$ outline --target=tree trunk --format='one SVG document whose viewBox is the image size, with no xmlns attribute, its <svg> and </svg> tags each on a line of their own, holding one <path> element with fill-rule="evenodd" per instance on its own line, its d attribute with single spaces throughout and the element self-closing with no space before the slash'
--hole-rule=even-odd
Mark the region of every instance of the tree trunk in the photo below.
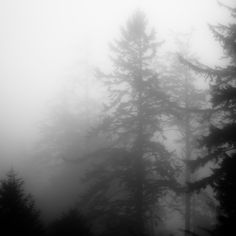
<svg viewBox="0 0 236 236">
<path fill-rule="evenodd" d="M 140 236 L 144 236 L 145 234 L 145 229 L 144 208 L 144 197 L 143 193 L 144 189 L 143 188 L 145 175 L 144 171 L 143 156 L 143 91 L 143 87 L 142 62 L 142 39 L 140 39 L 139 50 L 139 66 L 138 85 L 137 89 L 138 95 L 137 119 L 138 123 L 137 130 L 138 128 L 136 147 L 136 161 L 135 169 L 136 175 L 136 197 L 135 195 L 136 203 L 136 211 L 138 235 Z"/>
<path fill-rule="evenodd" d="M 191 158 L 190 135 L 190 126 L 189 107 L 188 101 L 189 95 L 188 83 L 187 79 L 188 79 L 186 76 L 185 83 L 185 162 L 185 183 L 186 187 L 185 198 L 185 236 L 189 236 L 189 232 L 191 231 L 191 194 L 187 186 L 190 181 L 191 177 L 190 168 L 189 170 L 188 162 Z"/>
</svg>

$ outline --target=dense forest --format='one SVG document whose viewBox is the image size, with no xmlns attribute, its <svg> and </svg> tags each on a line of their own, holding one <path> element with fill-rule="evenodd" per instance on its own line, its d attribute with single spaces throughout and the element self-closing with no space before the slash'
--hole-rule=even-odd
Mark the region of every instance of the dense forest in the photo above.
<svg viewBox="0 0 236 236">
<path fill-rule="evenodd" d="M 30 158 L 21 165 L 29 166 L 31 172 L 28 176 L 14 165 L 2 171 L 0 186 L 0 235 L 33 235 L 121 236 L 208 236 L 235 235 L 236 207 L 236 152 L 236 29 L 236 8 L 220 3 L 218 7 L 227 12 L 231 19 L 227 24 L 221 23 L 207 26 L 211 34 L 212 40 L 219 45 L 222 51 L 221 65 L 208 65 L 192 52 L 191 45 L 192 33 L 175 35 L 175 50 L 168 50 L 168 43 L 154 28 L 148 14 L 142 9 L 135 9 L 109 45 L 109 63 L 103 66 L 97 65 L 89 66 L 80 74 L 82 83 L 70 80 L 60 92 L 60 97 L 50 105 L 50 111 L 40 125 L 40 137 L 29 154 Z M 101 97 L 92 96 L 91 87 L 99 93 Z M 31 175 L 39 182 L 28 181 Z"/>
</svg>

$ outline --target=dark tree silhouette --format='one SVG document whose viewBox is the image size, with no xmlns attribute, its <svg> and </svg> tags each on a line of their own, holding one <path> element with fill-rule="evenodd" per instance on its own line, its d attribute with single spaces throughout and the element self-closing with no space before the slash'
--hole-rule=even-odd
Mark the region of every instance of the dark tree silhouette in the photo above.
<svg viewBox="0 0 236 236">
<path fill-rule="evenodd" d="M 42 225 L 39 216 L 39 212 L 35 208 L 34 202 L 31 196 L 24 193 L 23 186 L 23 180 L 17 177 L 14 171 L 10 171 L 5 179 L 1 181 L 0 190 L 0 231 L 1 235 L 24 235 L 28 236 L 37 235 L 42 235 Z"/>
<path fill-rule="evenodd" d="M 214 232 L 215 235 L 234 235 L 236 232 L 234 223 L 236 220 L 236 202 L 235 193 L 236 185 L 234 169 L 236 168 L 235 156 L 236 146 L 236 118 L 235 114 L 236 110 L 236 32 L 236 24 L 234 23 L 236 18 L 236 8 L 231 8 L 227 7 L 231 12 L 234 22 L 228 25 L 224 25 L 210 26 L 211 29 L 215 37 L 221 44 L 228 59 L 228 65 L 222 68 L 212 69 L 202 65 L 192 64 L 186 61 L 195 71 L 208 75 L 211 79 L 211 85 L 210 83 L 211 92 L 212 114 L 211 119 L 212 123 L 209 129 L 209 134 L 201 140 L 200 144 L 205 146 L 207 149 L 207 155 L 193 162 L 192 163 L 195 168 L 205 164 L 210 161 L 214 161 L 216 164 L 214 169 L 212 175 L 199 181 L 192 185 L 193 188 L 199 188 L 210 184 L 215 191 L 217 200 L 219 201 L 219 212 L 218 223 Z"/>
<path fill-rule="evenodd" d="M 47 235 L 52 236 L 69 236 L 67 235 L 74 236 L 91 236 L 92 234 L 88 223 L 84 216 L 78 213 L 78 211 L 74 209 L 67 211 L 67 213 L 63 214 L 61 218 L 52 223 L 49 228 Z"/>
<path fill-rule="evenodd" d="M 177 187 L 174 178 L 175 172 L 171 160 L 170 154 L 161 142 L 162 138 L 162 120 L 165 119 L 166 102 L 167 98 L 160 88 L 157 74 L 153 69 L 153 59 L 155 58 L 157 47 L 160 43 L 156 42 L 154 30 L 149 32 L 145 16 L 141 11 L 137 11 L 121 31 L 121 39 L 110 45 L 113 52 L 113 70 L 111 74 L 105 74 L 99 71 L 96 73 L 104 82 L 109 94 L 109 101 L 106 105 L 106 110 L 104 122 L 98 130 L 102 133 L 107 135 L 110 141 L 108 147 L 96 152 L 95 156 L 100 158 L 95 166 L 86 174 L 85 180 L 91 183 L 90 187 L 86 194 L 81 198 L 81 206 L 86 208 L 92 213 L 100 219 L 104 217 L 107 225 L 114 230 L 115 227 L 118 234 L 121 228 L 121 222 L 125 222 L 124 228 L 129 228 L 130 235 L 145 235 L 151 227 L 147 226 L 153 225 L 154 221 L 160 217 L 157 207 L 161 197 L 170 185 Z"/>
</svg>

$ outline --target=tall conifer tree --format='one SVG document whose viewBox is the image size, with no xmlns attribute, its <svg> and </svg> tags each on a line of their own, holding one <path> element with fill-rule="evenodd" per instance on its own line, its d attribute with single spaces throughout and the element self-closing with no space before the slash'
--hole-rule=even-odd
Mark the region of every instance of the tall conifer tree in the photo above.
<svg viewBox="0 0 236 236">
<path fill-rule="evenodd" d="M 194 168 L 204 165 L 210 161 L 214 161 L 216 164 L 212 174 L 209 176 L 193 184 L 193 188 L 198 188 L 203 187 L 209 184 L 213 187 L 216 197 L 219 202 L 218 223 L 214 232 L 215 235 L 232 235 L 236 233 L 235 229 L 236 211 L 236 190 L 235 172 L 236 164 L 235 160 L 236 144 L 236 61 L 236 26 L 235 22 L 236 16 L 236 8 L 231 8 L 227 7 L 231 12 L 234 21 L 228 25 L 209 26 L 215 37 L 223 47 L 226 56 L 228 60 L 228 64 L 224 67 L 220 67 L 213 69 L 203 65 L 190 63 L 185 60 L 185 63 L 189 64 L 196 72 L 202 73 L 210 77 L 211 100 L 212 108 L 211 125 L 209 129 L 209 134 L 201 140 L 201 145 L 207 149 L 207 155 L 193 162 L 192 163 Z"/>
<path fill-rule="evenodd" d="M 145 15 L 141 11 L 137 11 L 127 23 L 126 27 L 121 30 L 121 38 L 111 45 L 113 66 L 113 70 L 111 74 L 105 74 L 99 71 L 98 74 L 104 81 L 109 93 L 104 122 L 100 129 L 102 133 L 107 134 L 110 139 L 110 145 L 106 148 L 96 153 L 96 156 L 100 156 L 103 160 L 88 172 L 85 179 L 91 182 L 91 186 L 88 192 L 84 196 L 83 207 L 87 204 L 90 212 L 96 212 L 100 215 L 110 216 L 106 222 L 113 219 L 121 232 L 121 222 L 125 222 L 125 226 L 124 232 L 129 232 L 133 235 L 146 235 L 150 229 L 151 222 L 159 216 L 160 212 L 158 212 L 156 207 L 163 193 L 171 184 L 174 185 L 174 169 L 170 160 L 170 154 L 161 143 L 162 134 L 162 127 L 161 122 L 165 115 L 164 113 L 167 97 L 160 88 L 157 74 L 153 69 L 153 59 L 156 57 L 157 47 L 160 43 L 156 42 L 154 31 L 148 29 Z"/>
</svg>

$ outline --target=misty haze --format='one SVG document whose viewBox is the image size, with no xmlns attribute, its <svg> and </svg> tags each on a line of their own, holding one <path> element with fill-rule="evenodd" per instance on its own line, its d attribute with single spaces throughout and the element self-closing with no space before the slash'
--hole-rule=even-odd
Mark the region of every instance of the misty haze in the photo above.
<svg viewBox="0 0 236 236">
<path fill-rule="evenodd" d="M 236 235 L 236 125 L 236 2 L 232 0 L 98 0 L 7 0 L 1 0 L 0 5 L 0 138 L 0 235 L 53 236 L 219 236 Z"/>
</svg>

